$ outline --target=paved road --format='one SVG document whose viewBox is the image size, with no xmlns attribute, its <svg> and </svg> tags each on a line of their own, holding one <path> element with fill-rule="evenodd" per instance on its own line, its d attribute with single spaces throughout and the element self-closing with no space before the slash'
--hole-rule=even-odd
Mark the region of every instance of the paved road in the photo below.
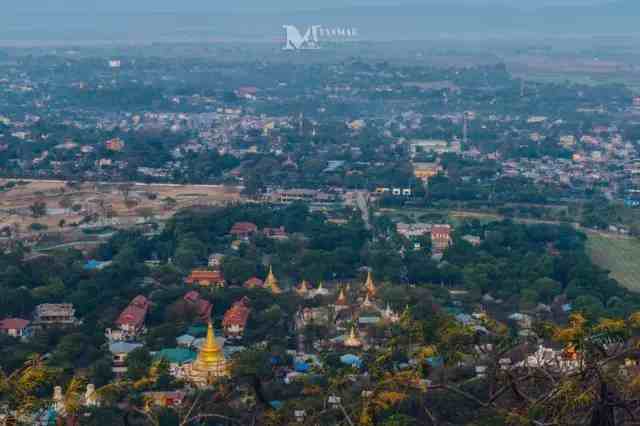
<svg viewBox="0 0 640 426">
<path fill-rule="evenodd" d="M 370 221 L 370 214 L 368 202 L 368 194 L 364 191 L 358 191 L 356 198 L 356 203 L 362 214 L 362 218 L 365 224 L 365 228 L 370 231 L 372 228 Z"/>
</svg>

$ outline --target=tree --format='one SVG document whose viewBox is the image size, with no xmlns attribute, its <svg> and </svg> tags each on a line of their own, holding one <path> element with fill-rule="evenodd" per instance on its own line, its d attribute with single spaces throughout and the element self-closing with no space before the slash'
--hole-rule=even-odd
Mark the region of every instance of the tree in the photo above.
<svg viewBox="0 0 640 426">
<path fill-rule="evenodd" d="M 132 380 L 136 381 L 141 379 L 147 375 L 152 359 L 149 352 L 146 348 L 142 347 L 140 348 L 136 348 L 127 355 L 125 362 L 127 369 L 127 377 Z"/>
<path fill-rule="evenodd" d="M 38 200 L 29 206 L 29 208 L 31 212 L 32 217 L 37 218 L 39 218 L 45 216 L 47 211 L 47 206 L 45 202 L 41 200 Z"/>
<path fill-rule="evenodd" d="M 123 199 L 125 203 L 129 200 L 129 196 L 132 189 L 133 189 L 133 185 L 130 183 L 125 183 L 118 185 L 118 190 L 122 195 Z"/>
<path fill-rule="evenodd" d="M 142 217 L 147 221 L 148 221 L 154 217 L 154 212 L 152 208 L 150 207 L 141 207 L 137 209 L 136 210 L 136 214 L 141 217 Z"/>
<path fill-rule="evenodd" d="M 92 364 L 89 369 L 89 378 L 90 382 L 94 384 L 97 389 L 108 384 L 113 380 L 114 376 L 113 370 L 112 361 L 111 357 L 103 357 Z"/>
<path fill-rule="evenodd" d="M 231 283 L 236 284 L 241 284 L 256 274 L 256 264 L 246 259 L 235 256 L 224 256 L 222 263 L 222 269 L 225 279 Z"/>
</svg>

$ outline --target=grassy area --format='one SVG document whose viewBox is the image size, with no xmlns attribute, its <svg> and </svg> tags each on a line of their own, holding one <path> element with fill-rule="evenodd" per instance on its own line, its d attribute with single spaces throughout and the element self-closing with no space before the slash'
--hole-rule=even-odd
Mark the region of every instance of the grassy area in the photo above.
<svg viewBox="0 0 640 426">
<path fill-rule="evenodd" d="M 623 238 L 609 237 L 593 233 L 589 233 L 587 245 L 587 249 L 590 256 L 594 263 L 611 271 L 611 276 L 617 280 L 620 284 L 633 291 L 640 292 L 640 241 L 635 239 Z"/>
</svg>

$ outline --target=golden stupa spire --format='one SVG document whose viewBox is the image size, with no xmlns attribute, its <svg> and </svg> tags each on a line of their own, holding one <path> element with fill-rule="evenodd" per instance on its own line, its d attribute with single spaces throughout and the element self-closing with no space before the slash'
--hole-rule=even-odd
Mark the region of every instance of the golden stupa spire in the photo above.
<svg viewBox="0 0 640 426">
<path fill-rule="evenodd" d="M 362 343 L 356 334 L 355 327 L 356 326 L 352 325 L 349 336 L 344 342 L 344 345 L 348 347 L 358 347 L 362 345 Z"/>
<path fill-rule="evenodd" d="M 300 284 L 296 290 L 296 292 L 300 295 L 304 295 L 308 293 L 309 289 L 309 285 L 307 281 L 305 280 L 303 280 Z"/>
<path fill-rule="evenodd" d="M 209 320 L 206 339 L 198 354 L 196 362 L 199 368 L 206 367 L 211 367 L 217 365 L 222 361 L 224 361 L 224 354 L 217 343 L 212 322 Z"/>
<path fill-rule="evenodd" d="M 367 292 L 365 296 L 365 298 L 362 303 L 362 307 L 369 307 L 373 306 L 373 304 L 370 299 L 369 297 L 369 293 Z"/>
<path fill-rule="evenodd" d="M 377 290 L 373 281 L 371 270 L 369 270 L 367 274 L 367 278 L 365 283 L 364 286 L 366 291 L 368 295 L 375 296 L 377 292 Z"/>
<path fill-rule="evenodd" d="M 273 272 L 273 269 L 271 264 L 269 267 L 269 272 L 267 277 L 265 281 L 265 287 L 271 290 L 271 292 L 275 294 L 279 294 L 283 292 L 279 286 L 278 281 Z"/>
<path fill-rule="evenodd" d="M 347 305 L 348 303 L 348 301 L 345 293 L 344 288 L 341 288 L 339 295 L 336 302 L 336 305 Z"/>
<path fill-rule="evenodd" d="M 198 387 L 204 387 L 209 386 L 219 378 L 229 376 L 229 371 L 228 366 L 223 352 L 216 340 L 212 322 L 209 320 L 206 338 L 204 343 L 199 351 L 196 359 L 187 370 L 187 377 L 191 379 Z"/>
</svg>

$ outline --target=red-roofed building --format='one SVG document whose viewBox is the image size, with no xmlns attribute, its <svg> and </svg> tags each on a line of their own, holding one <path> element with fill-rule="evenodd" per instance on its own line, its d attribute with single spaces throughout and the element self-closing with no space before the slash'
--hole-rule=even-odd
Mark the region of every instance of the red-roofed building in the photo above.
<svg viewBox="0 0 640 426">
<path fill-rule="evenodd" d="M 244 86 L 246 87 L 241 87 L 236 90 L 236 95 L 241 98 L 248 99 L 255 99 L 258 90 L 256 87 L 250 86 Z"/>
<path fill-rule="evenodd" d="M 185 279 L 185 283 L 190 284 L 195 284 L 204 287 L 209 287 L 213 286 L 220 287 L 224 287 L 225 283 L 224 277 L 221 271 L 217 270 L 198 270 L 196 269 L 191 272 L 189 276 Z"/>
<path fill-rule="evenodd" d="M 144 330 L 144 323 L 150 304 L 147 298 L 141 295 L 137 295 L 121 313 L 116 321 L 116 324 L 119 328 L 121 332 L 121 336 L 122 340 L 128 340 L 135 337 Z"/>
<path fill-rule="evenodd" d="M 288 237 L 288 236 L 285 229 L 283 226 L 276 228 L 264 228 L 262 232 L 265 236 L 269 238 L 281 240 L 289 238 Z"/>
<path fill-rule="evenodd" d="M 253 277 L 244 282 L 244 287 L 250 289 L 258 288 L 262 288 L 264 287 L 264 283 L 262 279 L 255 277 Z"/>
<path fill-rule="evenodd" d="M 451 242 L 451 229 L 450 225 L 433 225 L 431 232 L 432 249 L 434 253 L 443 253 L 449 246 Z"/>
<path fill-rule="evenodd" d="M 231 227 L 230 234 L 237 238 L 242 239 L 249 239 L 250 236 L 258 232 L 258 228 L 255 224 L 248 222 L 237 222 Z"/>
<path fill-rule="evenodd" d="M 249 300 L 245 297 L 240 300 L 235 302 L 230 309 L 225 312 L 222 323 L 224 333 L 226 338 L 235 339 L 241 339 L 243 335 L 250 312 L 250 308 L 248 306 Z"/>
<path fill-rule="evenodd" d="M 8 335 L 14 337 L 26 337 L 28 334 L 28 328 L 30 321 L 24 319 L 18 318 L 7 318 L 0 321 L 0 332 Z"/>
<path fill-rule="evenodd" d="M 208 301 L 202 298 L 198 292 L 194 291 L 188 291 L 183 298 L 184 301 L 193 306 L 198 315 L 199 320 L 203 322 L 208 322 L 211 315 L 212 305 Z"/>
<path fill-rule="evenodd" d="M 119 152 L 120 151 L 124 148 L 124 141 L 123 141 L 119 138 L 115 138 L 109 140 L 105 142 L 105 147 L 107 150 Z"/>
</svg>

